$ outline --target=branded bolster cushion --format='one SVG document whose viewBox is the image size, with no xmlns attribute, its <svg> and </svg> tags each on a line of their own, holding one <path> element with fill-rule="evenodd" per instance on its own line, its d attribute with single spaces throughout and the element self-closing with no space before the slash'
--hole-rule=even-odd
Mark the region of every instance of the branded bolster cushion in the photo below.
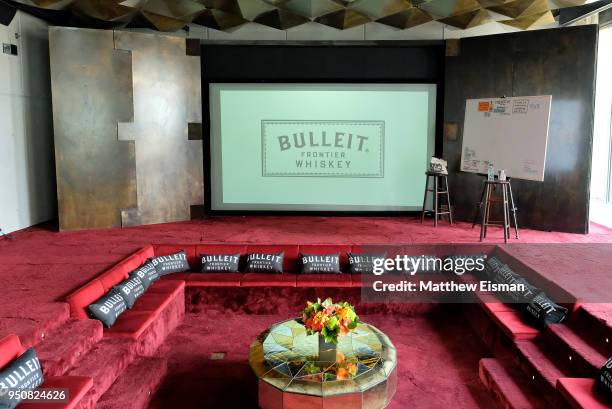
<svg viewBox="0 0 612 409">
<path fill-rule="evenodd" d="M 608 396 L 612 396 L 612 357 L 610 357 L 604 364 L 601 368 L 598 376 L 596 382 L 598 388 L 608 394 Z"/>
<path fill-rule="evenodd" d="M 499 260 L 495 257 L 490 257 L 487 261 L 485 266 L 484 273 L 489 279 L 494 279 L 495 275 L 499 269 L 503 268 L 504 264 Z"/>
<path fill-rule="evenodd" d="M 99 320 L 108 328 L 112 326 L 120 315 L 127 309 L 127 304 L 125 300 L 117 289 L 113 288 L 106 294 L 92 304 L 88 306 L 89 311 L 92 317 Z"/>
<path fill-rule="evenodd" d="M 511 291 L 507 291 L 505 299 L 506 302 L 522 303 L 524 304 L 529 303 L 542 291 L 532 285 L 506 265 L 501 266 L 503 267 L 497 269 L 493 276 L 493 280 L 498 283 L 505 284 L 510 284 L 523 285 L 524 290 Z"/>
<path fill-rule="evenodd" d="M 8 391 L 27 390 L 34 390 L 43 383 L 43 373 L 37 356 L 33 348 L 30 348 L 0 371 L 0 409 L 13 409 L 19 404 L 20 400 L 10 396 Z"/>
<path fill-rule="evenodd" d="M 127 306 L 127 308 L 131 309 L 138 298 L 144 294 L 145 290 L 144 286 L 142 281 L 138 275 L 133 275 L 114 287 L 120 294 L 123 298 Z"/>
<path fill-rule="evenodd" d="M 240 253 L 235 254 L 201 254 L 201 272 L 239 272 Z"/>
<path fill-rule="evenodd" d="M 349 270 L 350 274 L 372 274 L 374 269 L 374 260 L 385 259 L 387 253 L 377 254 L 357 254 L 349 252 L 348 254 Z"/>
<path fill-rule="evenodd" d="M 567 309 L 554 303 L 544 292 L 539 292 L 532 300 L 529 304 L 526 304 L 525 311 L 529 314 L 542 326 L 546 326 L 550 324 L 561 323 L 566 318 L 568 311 Z"/>
<path fill-rule="evenodd" d="M 322 255 L 318 254 L 306 254 L 302 253 L 300 256 L 302 265 L 301 272 L 303 274 L 321 273 L 326 274 L 339 274 L 341 273 L 340 269 L 339 254 L 326 254 Z"/>
<path fill-rule="evenodd" d="M 248 272 L 271 273 L 282 273 L 284 252 L 277 253 L 279 254 L 261 253 L 251 253 L 247 255 L 245 271 Z"/>
<path fill-rule="evenodd" d="M 147 261 L 144 265 L 135 270 L 130 273 L 130 276 L 134 275 L 139 277 L 141 280 L 145 290 L 154 282 L 159 279 L 159 275 L 157 271 L 151 262 Z"/>
<path fill-rule="evenodd" d="M 181 251 L 176 253 L 168 255 L 160 256 L 149 259 L 157 271 L 160 277 L 169 274 L 179 272 L 188 271 L 190 268 L 185 251 Z"/>
</svg>

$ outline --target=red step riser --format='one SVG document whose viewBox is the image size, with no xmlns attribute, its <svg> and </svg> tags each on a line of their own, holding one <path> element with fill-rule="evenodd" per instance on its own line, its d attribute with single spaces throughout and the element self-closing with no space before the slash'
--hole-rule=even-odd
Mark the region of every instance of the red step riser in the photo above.
<svg viewBox="0 0 612 409">
<path fill-rule="evenodd" d="M 535 387 L 553 408 L 567 408 L 568 406 L 566 401 L 560 394 L 556 388 L 556 379 L 553 381 L 549 381 L 543 374 L 537 364 L 524 353 L 519 346 L 520 343 L 526 343 L 531 341 L 522 341 L 515 345 L 513 352 L 513 359 L 515 363 L 522 371 L 533 383 Z"/>
<path fill-rule="evenodd" d="M 167 360 L 164 358 L 153 358 L 141 357 L 136 360 L 129 366 L 125 370 L 111 387 L 99 400 L 96 405 L 96 409 L 121 409 L 125 408 L 136 409 L 146 409 L 151 399 L 155 392 L 159 387 L 167 373 Z"/>
<path fill-rule="evenodd" d="M 500 409 L 537 409 L 544 406 L 537 396 L 529 386 L 521 383 L 520 379 L 515 379 L 512 374 L 507 368 L 508 363 L 503 364 L 496 359 L 487 358 L 483 359 L 479 362 L 479 376 L 482 383 L 492 394 Z"/>
<path fill-rule="evenodd" d="M 45 341 L 41 342 L 36 348 L 45 376 L 58 376 L 62 375 L 69 369 L 97 343 L 103 338 L 103 329 L 100 321 L 90 320 L 83 320 L 81 321 L 71 321 L 49 334 Z M 66 343 L 67 338 L 71 341 Z"/>
<path fill-rule="evenodd" d="M 555 356 L 557 362 L 567 368 L 571 377 L 590 378 L 596 377 L 599 371 L 600 367 L 591 363 L 574 348 L 558 337 L 557 334 L 549 329 L 544 332 L 543 336 L 543 340 L 550 348 L 556 352 L 554 356 Z"/>
<path fill-rule="evenodd" d="M 582 338 L 588 341 L 590 345 L 596 349 L 602 354 L 608 357 L 612 356 L 612 328 L 608 326 L 605 322 L 590 314 L 585 310 L 579 307 L 573 315 L 568 323 L 569 326 L 577 332 L 580 333 Z"/>
</svg>

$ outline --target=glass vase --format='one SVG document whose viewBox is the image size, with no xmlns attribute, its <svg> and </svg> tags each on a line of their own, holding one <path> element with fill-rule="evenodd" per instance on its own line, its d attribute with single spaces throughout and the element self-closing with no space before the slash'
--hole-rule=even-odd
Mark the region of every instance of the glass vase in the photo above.
<svg viewBox="0 0 612 409">
<path fill-rule="evenodd" d="M 328 362 L 336 362 L 337 344 L 324 342 L 326 341 L 323 335 L 319 334 L 318 336 L 319 346 L 319 361 Z"/>
</svg>

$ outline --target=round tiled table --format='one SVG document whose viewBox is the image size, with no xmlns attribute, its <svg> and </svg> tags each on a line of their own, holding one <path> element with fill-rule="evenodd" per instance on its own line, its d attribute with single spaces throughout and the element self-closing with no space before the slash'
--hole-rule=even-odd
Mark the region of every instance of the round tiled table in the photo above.
<svg viewBox="0 0 612 409">
<path fill-rule="evenodd" d="M 386 407 L 395 393 L 397 383 L 396 364 L 396 351 L 394 346 L 386 335 L 376 328 L 366 323 L 360 323 L 354 332 L 340 338 L 337 346 L 338 358 L 336 362 L 323 362 L 318 359 L 319 341 L 317 335 L 307 335 L 304 326 L 295 318 L 274 325 L 259 335 L 250 347 L 249 362 L 258 379 L 259 405 L 262 409 L 378 409 Z"/>
</svg>

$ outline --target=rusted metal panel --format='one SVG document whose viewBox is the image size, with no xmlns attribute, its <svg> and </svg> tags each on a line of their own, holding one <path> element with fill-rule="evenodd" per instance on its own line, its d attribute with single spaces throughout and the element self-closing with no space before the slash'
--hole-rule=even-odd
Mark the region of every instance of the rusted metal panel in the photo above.
<svg viewBox="0 0 612 409">
<path fill-rule="evenodd" d="M 117 122 L 131 121 L 133 117 L 132 88 L 132 68 L 130 51 L 114 50 L 112 31 L 50 27 L 50 62 L 51 72 L 59 219 L 61 230 L 121 226 L 121 209 L 136 206 L 136 175 L 134 142 L 117 140 Z"/>
<path fill-rule="evenodd" d="M 191 219 L 191 206 L 203 204 L 202 141 L 188 137 L 195 138 L 201 126 L 200 60 L 198 56 L 187 56 L 185 38 L 115 31 L 61 28 L 51 28 L 50 34 L 52 82 L 60 228 L 64 230 L 99 227 L 110 227 L 187 220 Z"/>
<path fill-rule="evenodd" d="M 134 121 L 118 123 L 118 138 L 123 141 L 134 141 L 136 146 L 135 154 L 137 189 L 137 205 L 122 212 L 122 222 L 124 226 L 186 220 L 191 218 L 191 206 L 203 204 L 203 176 L 202 141 L 189 139 L 188 123 L 201 123 L 200 57 L 186 55 L 186 42 L 183 38 L 119 31 L 115 31 L 115 49 L 128 51 L 132 54 Z"/>
</svg>

